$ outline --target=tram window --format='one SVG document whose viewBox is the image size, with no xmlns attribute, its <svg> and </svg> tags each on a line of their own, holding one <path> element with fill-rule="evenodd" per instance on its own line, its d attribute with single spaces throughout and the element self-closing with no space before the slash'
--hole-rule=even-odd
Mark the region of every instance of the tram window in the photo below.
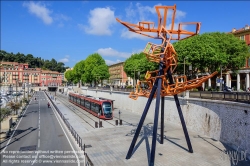
<svg viewBox="0 0 250 166">
<path fill-rule="evenodd" d="M 93 103 L 93 109 L 92 110 L 96 113 L 98 113 L 98 104 Z"/>
<path fill-rule="evenodd" d="M 99 106 L 98 110 L 99 108 L 99 113 L 103 115 L 102 112 L 102 108 L 100 104 Z"/>
<path fill-rule="evenodd" d="M 85 106 L 84 103 L 85 100 L 83 99 L 81 99 L 81 105 L 84 106 Z"/>
<path fill-rule="evenodd" d="M 104 102 L 103 105 L 103 110 L 104 114 L 108 114 L 112 113 L 112 110 L 111 103 L 107 102 Z"/>
<path fill-rule="evenodd" d="M 88 109 L 90 109 L 90 104 L 88 100 L 85 100 L 85 107 Z"/>
<path fill-rule="evenodd" d="M 91 108 L 93 109 L 91 109 L 94 113 L 95 111 L 95 106 L 96 104 L 95 103 L 91 103 Z"/>
</svg>

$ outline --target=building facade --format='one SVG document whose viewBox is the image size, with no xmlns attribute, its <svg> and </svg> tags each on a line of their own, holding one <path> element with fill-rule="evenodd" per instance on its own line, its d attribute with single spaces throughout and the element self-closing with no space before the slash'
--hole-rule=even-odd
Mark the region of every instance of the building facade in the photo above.
<svg viewBox="0 0 250 166">
<path fill-rule="evenodd" d="M 249 53 L 250 51 L 250 27 L 249 25 L 245 25 L 245 27 L 237 30 L 234 28 L 233 27 L 232 32 L 229 33 L 233 34 L 236 38 L 237 37 L 241 40 L 245 41 L 249 48 Z M 246 58 L 246 63 L 245 67 L 250 67 L 250 58 L 248 58 L 247 60 Z"/>
<path fill-rule="evenodd" d="M 235 87 L 237 91 L 242 90 L 248 90 L 246 89 L 250 87 L 250 80 L 249 76 L 250 72 L 250 58 L 247 58 L 246 60 L 245 67 L 244 65 L 240 71 L 239 69 L 237 74 L 234 74 L 230 71 L 229 70 L 226 74 L 225 72 L 225 77 L 226 85 L 230 87 Z M 233 28 L 231 34 L 235 35 L 234 36 L 239 38 L 240 40 L 244 40 L 248 46 L 249 48 L 249 54 L 250 52 L 250 26 L 248 25 L 244 25 L 246 26 L 242 28 L 237 30 L 238 29 Z"/>
<path fill-rule="evenodd" d="M 109 83 L 112 85 L 122 86 L 131 85 L 133 84 L 133 78 L 132 80 L 129 76 L 128 78 L 126 74 L 124 71 L 124 62 L 118 62 L 120 63 L 113 64 L 109 66 L 109 75 L 110 73 Z"/>
<path fill-rule="evenodd" d="M 1 85 L 3 86 L 7 86 L 11 85 L 16 86 L 22 86 L 27 83 L 32 86 L 60 86 L 62 83 L 62 74 L 58 72 L 55 71 L 43 70 L 39 68 L 29 68 L 29 66 L 27 63 L 7 62 L 1 62 L 0 65 L 0 71 Z"/>
</svg>

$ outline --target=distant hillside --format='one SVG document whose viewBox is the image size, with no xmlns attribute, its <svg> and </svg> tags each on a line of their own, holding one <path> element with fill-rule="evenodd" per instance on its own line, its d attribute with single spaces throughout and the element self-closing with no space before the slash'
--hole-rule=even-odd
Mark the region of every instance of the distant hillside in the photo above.
<svg viewBox="0 0 250 166">
<path fill-rule="evenodd" d="M 35 57 L 31 54 L 24 55 L 24 54 L 18 52 L 17 54 L 9 53 L 3 50 L 0 50 L 0 61 L 10 62 L 27 63 L 28 63 L 30 68 L 41 68 L 45 70 L 46 69 L 53 71 L 63 72 L 70 67 L 65 67 L 63 62 L 58 62 L 54 59 L 48 60 L 41 59 L 41 57 Z"/>
</svg>

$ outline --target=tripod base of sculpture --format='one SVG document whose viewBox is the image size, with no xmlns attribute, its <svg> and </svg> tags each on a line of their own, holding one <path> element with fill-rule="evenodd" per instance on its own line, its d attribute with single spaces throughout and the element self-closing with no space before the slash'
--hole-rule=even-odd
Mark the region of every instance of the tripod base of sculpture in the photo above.
<svg viewBox="0 0 250 166">
<path fill-rule="evenodd" d="M 162 78 L 157 78 L 154 83 L 154 85 L 151 92 L 147 102 L 140 120 L 134 136 L 127 154 L 126 159 L 130 159 L 132 155 L 134 148 L 135 145 L 142 127 L 147 114 L 150 106 L 156 92 L 156 99 L 155 112 L 154 121 L 153 132 L 151 149 L 150 166 L 154 165 L 155 156 L 156 142 L 157 136 L 158 120 L 159 112 L 160 100 L 161 102 L 161 132 L 160 143 L 163 144 L 164 140 L 164 97 L 159 96 L 161 95 Z M 185 122 L 180 105 L 179 100 L 177 95 L 174 95 L 174 97 L 179 116 L 188 147 L 190 153 L 193 153 L 193 151 L 191 143 L 187 129 Z M 170 68 L 167 72 L 167 74 L 170 84 L 173 84 L 174 82 Z M 159 73 L 162 72 L 162 68 Z"/>
</svg>

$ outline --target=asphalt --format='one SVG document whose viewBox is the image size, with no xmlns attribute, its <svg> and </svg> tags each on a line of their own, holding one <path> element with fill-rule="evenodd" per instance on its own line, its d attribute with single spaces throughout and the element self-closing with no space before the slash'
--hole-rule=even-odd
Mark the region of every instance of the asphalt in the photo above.
<svg viewBox="0 0 250 166">
<path fill-rule="evenodd" d="M 49 109 L 47 106 L 48 100 L 44 92 L 37 92 L 33 97 L 26 110 L 20 118 L 20 119 L 15 130 L 13 130 L 10 138 L 2 142 L 1 143 L 1 165 L 3 166 L 16 165 L 20 166 L 33 165 L 44 165 L 48 166 L 52 165 L 69 166 L 76 166 L 83 165 L 83 159 L 79 152 L 79 149 L 66 128 L 58 115 L 55 111 L 53 107 Z"/>
</svg>

